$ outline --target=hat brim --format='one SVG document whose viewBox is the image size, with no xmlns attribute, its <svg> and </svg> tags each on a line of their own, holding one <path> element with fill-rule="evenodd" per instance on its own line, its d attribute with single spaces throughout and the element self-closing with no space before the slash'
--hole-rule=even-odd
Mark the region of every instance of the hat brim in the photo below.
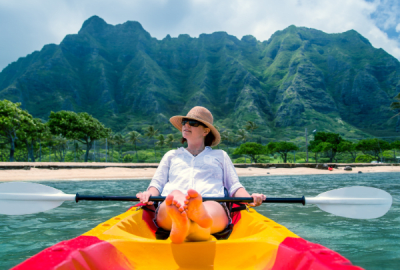
<svg viewBox="0 0 400 270">
<path fill-rule="evenodd" d="M 174 116 L 170 118 L 170 123 L 180 131 L 182 132 L 182 119 L 184 118 L 188 119 L 192 119 L 200 122 L 207 126 L 211 131 L 215 138 L 211 145 L 211 146 L 215 146 L 219 144 L 221 140 L 221 138 L 220 134 L 216 128 L 210 123 L 201 119 L 195 117 L 181 116 Z"/>
</svg>

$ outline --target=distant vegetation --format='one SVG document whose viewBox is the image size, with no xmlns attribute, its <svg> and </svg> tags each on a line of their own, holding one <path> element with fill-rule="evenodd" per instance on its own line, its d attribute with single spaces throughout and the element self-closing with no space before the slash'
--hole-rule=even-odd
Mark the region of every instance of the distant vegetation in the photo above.
<svg viewBox="0 0 400 270">
<path fill-rule="evenodd" d="M 150 125 L 139 130 L 132 130 L 126 133 L 113 133 L 111 129 L 106 127 L 99 121 L 87 113 L 78 113 L 67 111 L 51 112 L 48 122 L 44 123 L 39 119 L 35 119 L 27 111 L 20 108 L 21 103 L 14 103 L 3 99 L 0 103 L 0 161 L 65 162 L 140 162 L 159 162 L 166 152 L 180 146 L 181 133 L 177 131 L 169 134 L 162 134 L 155 126 Z M 253 121 L 247 121 L 243 128 L 236 132 L 226 129 L 221 132 L 221 143 L 214 148 L 225 150 L 235 163 L 284 163 L 288 162 L 304 163 L 307 159 L 305 140 L 273 140 L 252 133 L 258 127 Z M 396 162 L 396 155 L 400 150 L 400 140 L 389 142 L 381 139 L 371 138 L 355 141 L 346 140 L 339 134 L 327 132 L 316 132 L 308 147 L 309 155 L 309 162 L 366 162 L 377 161 Z"/>
</svg>

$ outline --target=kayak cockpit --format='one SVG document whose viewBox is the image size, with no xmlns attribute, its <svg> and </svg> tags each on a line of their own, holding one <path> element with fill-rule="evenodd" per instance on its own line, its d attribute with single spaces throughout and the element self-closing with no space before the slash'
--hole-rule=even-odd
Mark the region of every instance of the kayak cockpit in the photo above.
<svg viewBox="0 0 400 270">
<path fill-rule="evenodd" d="M 157 229 L 152 221 L 153 217 L 152 213 L 141 209 L 136 209 L 142 213 L 130 215 L 122 219 L 119 217 L 113 218 L 117 222 L 112 226 L 108 223 L 104 223 L 102 227 L 110 227 L 103 233 L 116 236 L 122 236 L 128 238 L 132 238 L 136 239 L 138 237 L 154 240 L 156 239 L 155 232 Z M 233 231 L 229 238 L 231 240 L 246 238 L 264 231 L 267 230 L 272 221 L 266 218 L 262 220 L 253 218 L 251 215 L 247 217 L 245 228 L 241 228 L 243 223 L 235 224 Z M 282 226 L 275 224 L 274 229 L 282 228 Z M 211 236 L 210 241 L 218 240 Z M 242 218 L 241 214 L 239 218 Z"/>
</svg>

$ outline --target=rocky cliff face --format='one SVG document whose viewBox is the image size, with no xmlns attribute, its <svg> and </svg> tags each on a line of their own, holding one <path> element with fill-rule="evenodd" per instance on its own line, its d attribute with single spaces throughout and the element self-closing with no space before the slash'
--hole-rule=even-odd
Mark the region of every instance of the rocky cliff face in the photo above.
<svg viewBox="0 0 400 270">
<path fill-rule="evenodd" d="M 340 34 L 327 34 L 317 30 L 291 26 L 284 30 L 276 32 L 268 41 L 261 42 L 248 35 L 240 40 L 223 32 L 200 35 L 197 39 L 183 34 L 176 38 L 166 37 L 160 41 L 151 37 L 137 21 L 114 26 L 108 24 L 96 15 L 85 22 L 78 34 L 66 36 L 60 45 L 48 44 L 39 52 L 35 52 L 11 64 L 0 73 L 0 98 L 18 102 L 33 115 L 47 120 L 50 111 L 69 110 L 89 112 L 116 131 L 129 126 L 137 127 L 146 123 L 157 123 L 161 129 L 168 127 L 168 117 L 179 114 L 186 114 L 191 107 L 201 105 L 211 109 L 219 126 L 223 128 L 239 128 L 248 120 L 255 121 L 260 127 L 258 132 L 272 136 L 288 132 L 287 137 L 292 137 L 303 133 L 304 127 L 323 129 L 348 134 L 380 131 L 386 134 L 395 131 L 395 121 L 388 121 L 394 113 L 388 109 L 392 99 L 400 90 L 400 62 L 381 49 L 374 49 L 369 42 L 355 31 L 350 31 Z"/>
</svg>

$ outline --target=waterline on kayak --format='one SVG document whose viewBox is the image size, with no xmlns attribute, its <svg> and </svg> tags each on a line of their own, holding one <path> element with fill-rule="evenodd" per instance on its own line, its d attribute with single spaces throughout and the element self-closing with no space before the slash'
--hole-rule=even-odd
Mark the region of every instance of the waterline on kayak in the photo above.
<svg viewBox="0 0 400 270">
<path fill-rule="evenodd" d="M 286 205 L 269 204 L 256 208 L 259 213 L 271 218 L 306 240 L 321 244 L 340 253 L 354 263 L 367 269 L 397 269 L 397 263 L 400 258 L 398 246 L 400 239 L 400 209 L 399 205 L 400 197 L 399 173 L 375 173 L 373 174 L 334 175 L 273 176 L 263 177 L 244 177 L 240 180 L 250 192 L 262 192 L 271 197 L 298 197 L 304 195 L 311 197 L 323 192 L 337 188 L 358 185 L 375 187 L 388 191 L 394 197 L 393 206 L 387 214 L 379 219 L 365 220 L 356 220 L 337 217 L 319 210 L 316 206 Z M 61 241 L 73 238 L 82 234 L 104 221 L 123 212 L 131 206 L 132 202 L 82 202 L 78 203 L 66 202 L 59 207 L 44 213 L 21 216 L 0 216 L 0 269 L 8 269 L 45 248 Z M 43 184 L 54 187 L 68 193 L 116 195 L 133 195 L 147 187 L 149 180 L 111 181 L 71 181 L 43 182 Z"/>
</svg>

